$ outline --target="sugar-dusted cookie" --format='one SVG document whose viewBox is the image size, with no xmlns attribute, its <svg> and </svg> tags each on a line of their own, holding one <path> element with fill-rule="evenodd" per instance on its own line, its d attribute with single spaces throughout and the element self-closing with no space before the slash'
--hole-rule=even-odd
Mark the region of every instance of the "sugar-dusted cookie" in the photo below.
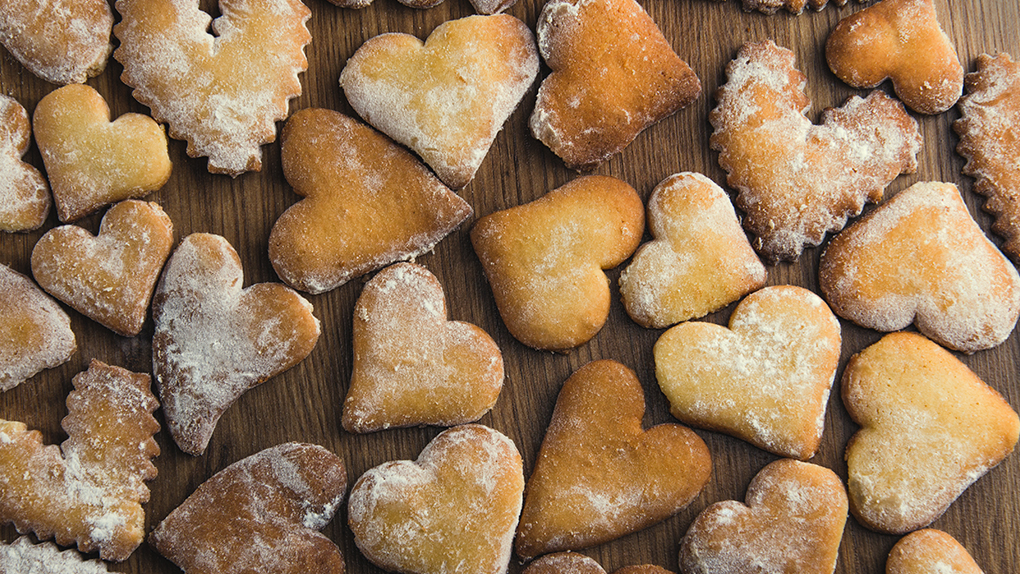
<svg viewBox="0 0 1020 574">
<path fill-rule="evenodd" d="M 819 268 L 819 282 L 826 299 L 837 314 L 862 326 L 882 331 L 897 331 L 914 323 L 921 332 L 945 346 L 967 353 L 996 346 L 1006 340 L 1014 328 L 1020 313 L 1020 278 L 1012 265 L 985 236 L 971 216 L 957 188 L 947 183 L 921 182 L 907 188 L 832 239 L 822 256 Z"/>
<path fill-rule="evenodd" d="M 323 447 L 302 443 L 287 443 L 263 450 L 225 468 L 206 481 L 152 531 L 148 538 L 150 545 L 189 574 L 209 573 L 236 574 L 259 572 L 285 574 L 344 574 L 344 560 L 337 546 L 320 532 L 332 518 L 346 491 L 347 479 L 343 461 Z"/>
<path fill-rule="evenodd" d="M 48 182 L 36 168 L 21 159 L 28 149 L 31 137 L 31 128 L 26 110 L 13 98 L 0 94 L 0 175 L 0 231 L 11 232 L 34 230 L 42 226 L 48 216 L 51 204 Z"/>
<path fill-rule="evenodd" d="M 101 559 L 124 561 L 142 541 L 144 536 L 144 512 L 141 505 L 149 500 L 149 490 L 144 482 L 156 478 L 157 470 L 150 460 L 160 453 L 153 436 L 160 428 L 152 414 L 159 405 L 150 390 L 150 377 L 92 360 L 88 370 L 73 377 L 74 389 L 67 398 L 68 415 L 62 420 L 62 427 L 69 437 L 59 446 L 44 446 L 39 431 L 29 431 L 24 423 L 0 420 L 0 522 L 12 522 L 19 532 L 33 531 L 41 541 L 52 538 L 60 545 L 76 544 L 83 553 L 98 551 Z"/>
<path fill-rule="evenodd" d="M 933 0 L 884 0 L 840 20 L 827 39 L 825 53 L 829 68 L 842 80 L 856 88 L 874 88 L 887 79 L 892 81 L 895 93 L 912 110 L 925 114 L 938 114 L 951 108 L 959 98 L 963 90 L 964 72 L 954 46 L 939 24 Z"/>
<path fill-rule="evenodd" d="M 134 200 L 126 200 L 112 207 L 103 217 L 98 238 L 79 226 L 67 225 L 50 230 L 37 242 L 32 252 L 31 262 L 33 275 L 43 289 L 81 313 L 124 336 L 136 336 L 141 330 L 148 311 L 153 291 L 163 265 L 170 253 L 173 241 L 172 222 L 158 204 Z"/>
<path fill-rule="evenodd" d="M 50 93 L 40 101 L 33 115 L 35 137 L 46 168 L 60 221 L 74 221 L 105 205 L 125 199 L 142 197 L 162 187 L 169 178 L 172 166 L 168 154 L 167 140 L 162 127 L 148 116 L 134 113 L 125 114 L 110 122 L 110 110 L 102 96 L 90 86 L 75 84 L 60 88 Z"/>
<path fill-rule="evenodd" d="M 950 535 L 942 531 L 933 529 L 922 529 L 909 534 L 896 543 L 890 552 L 886 564 L 886 574 L 983 574 L 982 570 L 962 545 Z"/>
<path fill-rule="evenodd" d="M 302 92 L 298 75 L 308 68 L 304 48 L 312 39 L 305 25 L 311 11 L 299 0 L 219 0 L 220 16 L 214 20 L 199 8 L 199 0 L 117 0 L 116 7 L 122 18 L 113 30 L 120 43 L 113 56 L 125 67 L 120 79 L 133 89 L 134 98 L 150 108 L 154 118 L 169 125 L 170 137 L 187 140 L 190 157 L 208 156 L 208 171 L 236 176 L 262 167 L 261 145 L 276 139 L 275 122 L 288 116 L 288 101 Z"/>
<path fill-rule="evenodd" d="M 605 570 L 593 559 L 582 554 L 571 552 L 559 552 L 544 556 L 531 562 L 524 570 L 522 574 L 606 574 Z M 613 574 L 671 574 L 669 571 L 659 566 L 648 564 L 621 567 Z"/>
<path fill-rule="evenodd" d="M 815 455 L 823 432 L 826 407 L 841 351 L 840 324 L 823 300 L 808 290 L 793 286 L 774 286 L 757 291 L 744 299 L 731 314 L 728 328 L 711 323 L 691 322 L 674 327 L 662 335 L 653 347 L 656 373 L 660 387 L 669 400 L 672 414 L 687 424 L 730 434 L 776 454 L 804 460 Z"/>
<path fill-rule="evenodd" d="M 424 449 L 416 461 L 393 461 L 374 467 L 361 476 L 351 490 L 348 505 L 348 521 L 358 547 L 369 560 L 385 570 L 410 574 L 504 574 L 511 556 L 513 537 L 520 512 L 524 481 L 521 457 L 512 441 L 497 431 L 481 425 L 472 424 L 451 428 L 439 434 Z"/>
<path fill-rule="evenodd" d="M 0 391 L 10 390 L 44 369 L 56 367 L 68 361 L 76 349 L 75 335 L 70 326 L 70 319 L 60 306 L 48 296 L 30 279 L 0 263 Z"/>
<path fill-rule="evenodd" d="M 284 175 L 297 193 L 305 198 L 287 210 L 274 225 L 269 237 L 269 258 L 281 279 L 294 288 L 313 293 L 328 291 L 354 278 L 398 260 L 413 258 L 428 251 L 472 214 L 471 207 L 436 178 L 410 153 L 370 127 L 337 112 L 321 109 L 305 109 L 294 114 L 285 125 L 282 138 L 282 159 Z"/>
<path fill-rule="evenodd" d="M 994 57 L 984 54 L 977 56 L 977 70 L 965 77 L 967 94 L 959 102 L 961 118 L 952 124 L 960 139 L 956 151 L 967 160 L 963 172 L 977 178 L 972 189 L 988 198 L 983 208 L 996 216 L 992 229 L 1007 239 L 1002 249 L 1016 261 L 1020 261 L 1020 165 L 1016 160 L 1020 155 L 1020 115 L 1020 62 L 1014 62 L 1008 54 L 1003 53 Z"/>
<path fill-rule="evenodd" d="M 667 423 L 643 431 L 642 424 L 645 409 L 644 394 L 641 384 L 634 372 L 615 361 L 604 360 L 587 363 L 564 382 L 530 479 L 515 546 L 517 553 L 525 559 L 550 552 L 594 546 L 658 523 L 686 507 L 701 491 L 711 475 L 711 459 L 707 446 L 693 431 L 680 425 Z"/>
<path fill-rule="evenodd" d="M 660 328 L 708 314 L 765 285 L 767 271 L 748 242 L 727 193 L 702 174 L 686 172 L 670 176 L 654 189 L 647 205 L 648 227 L 654 240 L 641 246 L 619 279 L 620 291 L 625 309 L 634 321 L 645 327 Z"/>
<path fill-rule="evenodd" d="M 537 30 L 540 53 L 553 71 L 541 84 L 530 120 L 530 131 L 573 170 L 590 170 L 625 148 L 643 130 L 691 103 L 700 95 L 701 85 L 695 73 L 674 51 L 653 20 L 635 0 L 549 0 L 538 17 Z"/>
<path fill-rule="evenodd" d="M 603 270 L 616 267 L 634 252 L 640 242 L 644 228 L 644 207 L 635 190 L 624 182 L 608 176 L 585 176 L 576 179 L 532 202 L 491 214 L 477 221 L 471 231 L 471 239 L 492 290 L 500 313 L 511 334 L 524 344 L 538 349 L 565 350 L 584 344 L 599 331 L 608 317 L 610 302 L 609 284 Z"/>
<path fill-rule="evenodd" d="M 101 560 L 85 560 L 80 553 L 72 549 L 62 551 L 51 542 L 33 544 L 26 535 L 9 544 L 0 541 L 0 572 L 12 574 L 107 574 L 108 570 Z"/>
<path fill-rule="evenodd" d="M 993 468 L 1013 450 L 1020 432 L 1020 419 L 1002 397 L 950 353 L 919 334 L 900 332 L 889 334 L 851 359 L 843 374 L 842 400 L 851 418 L 862 427 L 849 441 L 846 452 L 851 511 L 863 525 L 882 532 L 903 533 L 924 527 L 939 517 L 968 486 Z"/>
<path fill-rule="evenodd" d="M 495 405 L 503 384 L 504 372 L 502 355 L 492 338 L 480 328 L 469 323 L 448 320 L 443 288 L 436 277 L 423 267 L 409 263 L 398 263 L 381 271 L 366 284 L 355 306 L 353 332 L 353 372 L 343 408 L 342 423 L 347 431 L 364 433 L 392 427 L 419 425 L 451 426 L 476 421 Z"/>
<path fill-rule="evenodd" d="M 185 238 L 170 257 L 153 298 L 153 366 L 156 384 L 169 430 L 178 446 L 189 455 L 203 454 L 221 415 L 241 394 L 300 362 L 310 353 L 320 334 L 319 321 L 313 316 L 311 304 L 286 286 L 274 283 L 261 283 L 242 289 L 243 273 L 238 255 L 225 239 L 216 235 L 197 233 Z"/>
<path fill-rule="evenodd" d="M 810 8 L 813 10 L 818 11 L 828 6 L 829 0 L 743 0 L 742 6 L 745 11 L 749 11 L 756 10 L 762 13 L 771 15 L 782 9 L 783 9 L 795 15 L 801 14 L 805 8 Z M 846 4 L 848 0 L 832 0 L 832 3 L 838 6 L 842 6 Z M 858 0 L 859 3 L 865 0 Z"/>
<path fill-rule="evenodd" d="M 448 186 L 457 190 L 468 184 L 481 164 L 497 134 L 535 79 L 540 65 L 533 35 L 525 24 L 513 16 L 501 14 L 490 16 L 472 16 L 446 22 L 437 27 L 424 42 L 411 34 L 391 33 L 379 35 L 365 42 L 348 61 L 340 76 L 340 83 L 351 106 L 371 125 L 416 152 Z"/>
<path fill-rule="evenodd" d="M 917 122 L 908 115 L 901 104 L 876 90 L 865 99 L 853 96 L 840 108 L 823 111 L 821 125 L 814 125 L 805 115 L 811 104 L 804 91 L 806 77 L 794 67 L 793 53 L 770 42 L 746 43 L 726 69 L 728 81 L 716 92 L 718 103 L 709 115 L 714 131 L 710 139 L 711 148 L 720 152 L 719 163 L 728 172 L 728 184 L 738 191 L 734 204 L 745 213 L 744 226 L 755 237 L 754 246 L 769 261 L 796 259 L 806 245 L 818 245 L 826 233 L 842 229 L 848 217 L 860 214 L 866 201 L 880 201 L 886 185 L 901 173 L 914 173 L 921 140 Z"/>
<path fill-rule="evenodd" d="M 847 497 L 843 484 L 836 474 L 824 467 L 789 459 L 780 459 L 764 467 L 752 480 L 747 489 L 746 504 L 730 500 L 712 504 L 699 514 L 680 543 L 680 569 L 683 574 L 740 574 L 792 572 L 807 574 L 831 574 L 835 570 L 840 542 L 847 516 Z"/>
<path fill-rule="evenodd" d="M 110 38 L 114 18 L 107 0 L 5 0 L 0 5 L 0 42 L 30 71 L 46 81 L 57 84 L 81 83 L 103 71 L 112 48 Z"/>
</svg>

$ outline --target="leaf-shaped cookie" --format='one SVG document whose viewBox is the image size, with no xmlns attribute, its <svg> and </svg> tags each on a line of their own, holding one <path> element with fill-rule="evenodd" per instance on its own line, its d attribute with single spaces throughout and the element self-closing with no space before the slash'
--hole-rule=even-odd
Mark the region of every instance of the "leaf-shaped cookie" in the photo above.
<svg viewBox="0 0 1020 574">
<path fill-rule="evenodd" d="M 20 532 L 34 531 L 39 539 L 54 538 L 57 543 L 64 546 L 76 543 L 81 552 L 98 551 L 101 559 L 124 561 L 142 541 L 144 536 L 144 513 L 141 504 L 149 500 L 149 490 L 144 483 L 158 474 L 151 460 L 160 453 L 153 436 L 160 428 L 152 414 L 159 404 L 150 392 L 150 376 L 129 371 L 93 360 L 88 370 L 73 377 L 74 389 L 67 398 L 68 414 L 61 423 L 68 437 L 59 447 L 42 445 L 39 431 L 29 431 L 24 423 L 0 420 L 0 520 L 13 523 Z"/>
<path fill-rule="evenodd" d="M 718 502 L 706 508 L 695 520 L 681 542 L 680 567 L 683 574 L 743 574 L 793 572 L 808 574 L 831 574 L 835 570 L 840 543 L 847 516 L 847 497 L 843 484 L 836 474 L 824 467 L 789 459 L 780 459 L 764 467 L 749 483 L 745 499 L 746 504 L 731 500 Z"/>
<path fill-rule="evenodd" d="M 804 460 L 815 455 L 823 432 L 826 407 L 841 351 L 841 339 L 839 322 L 820 297 L 805 289 L 793 286 L 774 286 L 757 291 L 743 300 L 731 315 L 728 328 L 711 323 L 685 323 L 672 328 L 661 336 L 654 346 L 656 374 L 660 387 L 669 400 L 672 414 L 687 424 L 731 434 L 770 452 Z"/>
<path fill-rule="evenodd" d="M 662 424 L 647 430 L 641 429 L 645 406 L 642 386 L 633 371 L 614 361 L 601 360 L 586 364 L 564 382 L 530 479 L 516 542 L 517 553 L 526 559 L 545 553 L 593 546 L 648 527 L 678 512 L 693 500 L 707 482 L 711 473 L 711 459 L 707 446 L 692 430 L 677 424 Z"/>
<path fill-rule="evenodd" d="M 374 467 L 361 476 L 351 490 L 348 506 L 348 521 L 358 547 L 367 558 L 385 570 L 414 574 L 502 574 L 506 572 L 512 551 L 513 537 L 519 516 L 524 482 L 521 457 L 512 441 L 497 431 L 481 425 L 471 424 L 452 428 L 440 433 L 425 447 L 416 461 L 393 461 Z"/>
<path fill-rule="evenodd" d="M 113 31 L 121 43 L 113 55 L 124 67 L 121 80 L 134 89 L 133 96 L 151 109 L 153 117 L 168 124 L 171 137 L 188 140 L 187 152 L 191 157 L 209 156 L 208 171 L 235 176 L 261 168 L 261 145 L 276 139 L 275 122 L 287 117 L 289 100 L 302 92 L 298 75 L 308 67 L 303 48 L 312 40 L 305 24 L 311 13 L 300 0 L 219 0 L 220 16 L 214 20 L 199 8 L 199 0 L 117 0 L 116 7 L 122 18 Z"/>
<path fill-rule="evenodd" d="M 328 291 L 358 276 L 398 260 L 413 258 L 428 251 L 472 214 L 470 206 L 433 176 L 413 155 L 369 127 L 337 112 L 321 109 L 305 109 L 294 114 L 283 129 L 282 158 L 284 174 L 296 193 L 306 198 L 287 210 L 274 225 L 269 238 L 269 257 L 280 278 L 294 288 L 313 293 Z"/>
<path fill-rule="evenodd" d="M 533 35 L 524 23 L 510 15 L 501 14 L 490 16 L 472 16 L 443 23 L 432 32 L 424 43 L 413 35 L 393 33 L 376 36 L 362 45 L 348 61 L 340 76 L 340 83 L 350 104 L 365 121 L 417 153 L 447 185 L 455 189 L 463 187 L 471 181 L 499 131 L 535 79 L 539 63 Z"/>
<path fill-rule="evenodd" d="M 98 75 L 105 67 L 111 50 L 110 35 L 114 20 L 113 15 L 107 0 L 5 0 L 0 6 L 0 42 L 30 71 L 46 81 L 57 84 L 82 83 L 89 77 Z"/>
<path fill-rule="evenodd" d="M 105 563 L 99 560 L 84 560 L 78 551 L 71 549 L 62 551 L 52 542 L 33 544 L 27 536 L 22 536 L 9 545 L 0 541 L 0 572 L 12 574 L 107 574 Z"/>
<path fill-rule="evenodd" d="M 226 240 L 220 236 L 198 233 L 185 238 L 168 261 L 153 299 L 154 336 L 153 341 L 153 366 L 156 383 L 167 424 L 175 441 L 184 452 L 194 455 L 203 453 L 221 415 L 243 393 L 295 365 L 310 353 L 320 334 L 319 323 L 312 313 L 312 305 L 285 285 L 271 283 L 261 283 L 242 289 L 243 273 L 238 255 Z"/>
<path fill-rule="evenodd" d="M 477 326 L 459 321 L 448 321 L 442 284 L 426 268 L 409 263 L 399 263 L 383 270 L 367 283 L 355 306 L 353 331 L 354 363 L 352 377 L 343 408 L 343 427 L 350 432 L 369 432 L 387 428 L 420 425 L 452 426 L 477 420 L 494 405 L 502 387 L 504 375 L 502 355 L 492 338 Z"/>
<path fill-rule="evenodd" d="M 0 231 L 12 232 L 35 230 L 44 223 L 50 210 L 51 200 L 47 181 L 36 168 L 21 159 L 30 146 L 31 129 L 27 113 L 23 106 L 11 97 L 0 95 L 0 175 Z"/>
<path fill-rule="evenodd" d="M 152 531 L 148 542 L 188 574 L 239 574 L 257 572 L 280 574 L 344 574 L 344 560 L 337 546 L 320 532 L 332 518 L 346 491 L 346 473 L 342 460 L 323 447 L 302 443 L 288 443 L 263 450 L 225 468 L 206 481 Z"/>
<path fill-rule="evenodd" d="M 846 456 L 851 510 L 863 525 L 882 532 L 903 533 L 921 528 L 938 518 L 967 487 L 998 464 L 1013 450 L 1020 434 L 1020 419 L 1006 401 L 953 355 L 919 334 L 902 332 L 889 334 L 851 359 L 843 374 L 843 402 L 851 418 L 862 427 L 847 444 Z"/>
<path fill-rule="evenodd" d="M 814 125 L 805 115 L 811 104 L 804 91 L 806 77 L 794 67 L 793 53 L 770 42 L 745 44 L 726 68 L 727 82 L 716 92 L 717 105 L 709 115 L 714 131 L 710 140 L 711 148 L 720 152 L 719 163 L 728 173 L 727 183 L 738 191 L 734 204 L 745 213 L 744 227 L 755 236 L 754 246 L 767 260 L 796 259 L 806 245 L 818 245 L 826 233 L 842 229 L 848 217 L 860 214 L 866 201 L 880 201 L 886 185 L 899 174 L 916 172 L 916 156 L 922 143 L 917 122 L 908 115 L 901 104 L 876 90 L 865 99 L 853 96 L 841 108 L 824 110 L 821 125 Z"/>
<path fill-rule="evenodd" d="M 931 529 L 922 529 L 909 534 L 896 543 L 890 552 L 886 564 L 886 574 L 924 574 L 928 573 L 953 574 L 983 574 L 982 570 L 963 546 L 952 536 L 942 531 Z"/>
</svg>

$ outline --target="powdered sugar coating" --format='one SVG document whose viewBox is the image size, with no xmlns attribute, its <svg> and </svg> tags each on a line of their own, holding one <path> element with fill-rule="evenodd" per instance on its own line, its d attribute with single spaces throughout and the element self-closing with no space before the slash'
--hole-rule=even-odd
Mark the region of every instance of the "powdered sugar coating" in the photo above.
<svg viewBox="0 0 1020 574">
<path fill-rule="evenodd" d="M 113 15 L 107 0 L 6 0 L 0 7 L 0 42 L 30 71 L 46 81 L 57 84 L 82 83 L 89 77 L 97 75 L 104 69 L 111 50 L 110 35 L 113 24 Z"/>
<path fill-rule="evenodd" d="M 0 94 L 0 231 L 13 232 L 35 230 L 44 223 L 50 210 L 51 202 L 47 181 L 36 168 L 22 161 L 22 157 L 28 149 L 30 142 L 31 130 L 26 110 L 15 99 Z"/>
<path fill-rule="evenodd" d="M 890 552 L 886 564 L 886 574 L 984 574 L 981 569 L 963 546 L 948 533 L 932 529 L 923 529 L 909 534 L 896 543 Z"/>
<path fill-rule="evenodd" d="M 98 560 L 84 560 L 79 552 L 72 550 L 61 550 L 51 542 L 36 544 L 31 543 L 28 537 L 23 536 L 9 544 L 0 542 L 0 571 L 12 574 L 108 574 L 104 563 Z"/>
<path fill-rule="evenodd" d="M 605 570 L 593 559 L 582 554 L 571 552 L 559 552 L 543 556 L 531 562 L 525 570 L 523 574 L 606 574 Z"/>
</svg>

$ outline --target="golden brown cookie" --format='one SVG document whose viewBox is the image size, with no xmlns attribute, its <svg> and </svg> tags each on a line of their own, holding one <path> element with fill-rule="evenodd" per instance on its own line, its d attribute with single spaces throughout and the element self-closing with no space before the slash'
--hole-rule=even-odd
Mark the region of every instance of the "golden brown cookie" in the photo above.
<svg viewBox="0 0 1020 574">
<path fill-rule="evenodd" d="M 606 574 L 605 570 L 593 559 L 584 555 L 568 551 L 551 554 L 542 557 L 533 561 L 524 569 L 523 574 Z M 617 570 L 612 574 L 672 574 L 667 570 L 655 565 L 645 564 L 639 565 L 626 566 Z"/>
<path fill-rule="evenodd" d="M 781 9 L 784 9 L 790 13 L 796 15 L 801 14 L 805 8 L 809 8 L 815 11 L 818 11 L 824 8 L 829 4 L 829 0 L 743 0 L 742 4 L 744 11 L 749 11 L 756 10 L 762 13 L 770 15 L 774 14 Z M 832 4 L 842 6 L 846 4 L 848 0 L 832 0 Z M 865 0 L 858 0 L 859 3 Z"/>
<path fill-rule="evenodd" d="M 399 260 L 410 259 L 429 251 L 473 213 L 469 205 L 445 186 L 408 152 L 368 126 L 337 112 L 321 109 L 305 109 L 294 114 L 283 128 L 282 157 L 284 174 L 296 193 L 305 198 L 284 212 L 274 225 L 269 238 L 269 258 L 282 281 L 295 288 L 312 293 L 328 291 L 354 278 Z"/>
<path fill-rule="evenodd" d="M 655 23 L 635 0 L 549 0 L 538 17 L 537 30 L 540 53 L 553 72 L 541 84 L 530 120 L 531 131 L 572 169 L 583 171 L 590 170 L 625 148 L 641 131 L 690 104 L 700 95 L 701 85 L 695 73 L 674 51 Z"/>
<path fill-rule="evenodd" d="M 526 559 L 550 552 L 590 547 L 648 527 L 673 515 L 688 505 L 707 483 L 711 473 L 711 459 L 707 446 L 692 430 L 677 424 L 662 424 L 646 430 L 641 427 L 645 408 L 643 387 L 634 372 L 615 361 L 604 360 L 587 363 L 564 382 L 527 487 L 527 493 L 515 545 L 517 553 Z"/>
<path fill-rule="evenodd" d="M 1020 313 L 1020 277 L 1013 266 L 986 237 L 969 213 L 957 188 L 953 184 L 922 182 L 904 190 L 832 239 L 822 256 L 819 267 L 819 282 L 826 299 L 837 314 L 862 326 L 882 331 L 897 331 L 914 323 L 919 331 L 943 345 L 967 353 L 993 347 L 1005 341 L 1014 328 Z"/>
<path fill-rule="evenodd" d="M 74 544 L 84 553 L 98 551 L 100 558 L 119 562 L 126 559 L 143 540 L 145 519 L 142 505 L 150 499 L 146 482 L 156 477 L 157 471 L 151 460 L 160 453 L 153 436 L 160 428 L 152 414 L 159 404 L 151 394 L 149 376 L 104 364 L 93 359 L 88 370 L 73 377 L 74 389 L 67 398 L 68 415 L 62 420 L 62 427 L 69 437 L 59 446 L 43 446 L 40 431 L 29 431 L 24 423 L 0 420 L 0 521 L 13 523 L 20 532 L 33 531 L 40 540 L 53 539 L 62 546 Z"/>
<path fill-rule="evenodd" d="M 750 574 L 764 572 L 795 572 L 805 574 L 831 574 L 835 570 L 840 542 L 847 516 L 847 498 L 842 481 L 829 469 L 808 463 L 787 459 L 780 459 L 764 467 L 747 487 L 746 504 L 731 500 L 712 504 L 696 518 L 681 542 L 680 555 L 680 570 L 685 574 Z"/>
<path fill-rule="evenodd" d="M 642 201 L 634 189 L 622 181 L 608 176 L 584 176 L 576 179 L 532 202 L 491 214 L 477 221 L 471 231 L 471 240 L 493 292 L 498 309 L 510 333 L 524 344 L 538 349 L 567 350 L 587 342 L 600 330 L 608 317 L 610 302 L 609 284 L 603 270 L 615 267 L 628 258 L 638 246 L 644 230 L 644 213 Z"/>
<path fill-rule="evenodd" d="M 398 263 L 381 271 L 365 285 L 354 309 L 353 344 L 353 372 L 343 408 L 342 422 L 346 431 L 364 433 L 395 427 L 422 425 L 452 426 L 475 421 L 491 409 L 499 395 L 504 379 L 503 359 L 499 349 L 489 335 L 473 324 L 448 320 L 443 289 L 437 278 L 423 267 L 409 263 Z"/>
<path fill-rule="evenodd" d="M 285 574 L 344 574 L 344 559 L 335 544 L 319 532 L 330 522 L 346 491 L 347 479 L 343 461 L 323 447 L 302 443 L 287 443 L 263 450 L 225 468 L 206 481 L 152 531 L 148 538 L 150 545 L 188 574 L 214 573 L 235 574 L 258 572 Z"/>
<path fill-rule="evenodd" d="M 734 204 L 745 213 L 743 225 L 754 237 L 754 247 L 769 261 L 797 259 L 805 246 L 819 245 L 826 233 L 842 229 L 848 217 L 859 215 L 867 201 L 881 200 L 885 186 L 899 174 L 915 172 L 921 140 L 917 122 L 908 115 L 901 104 L 876 90 L 865 99 L 853 96 L 840 108 L 823 111 L 821 125 L 814 125 L 805 115 L 811 104 L 804 91 L 806 77 L 794 67 L 793 53 L 770 42 L 746 43 L 726 68 L 727 82 L 716 92 L 717 105 L 709 115 L 714 131 L 710 139 L 711 148 L 720 152 L 719 163 L 728 173 L 727 183 L 738 191 Z"/>
<path fill-rule="evenodd" d="M 471 0 L 471 4 L 479 14 L 490 15 L 502 12 L 517 2 L 517 0 Z M 440 4 L 445 0 L 398 0 L 403 4 L 412 8 L 423 9 L 431 8 Z M 371 4 L 373 0 L 329 0 L 332 4 L 347 8 L 365 8 Z"/>
<path fill-rule="evenodd" d="M 153 298 L 153 365 L 155 380 L 168 427 L 175 441 L 184 452 L 194 455 L 203 454 L 220 417 L 243 393 L 300 362 L 312 351 L 320 333 L 319 323 L 312 313 L 312 305 L 294 291 L 281 284 L 261 283 L 242 289 L 243 274 L 239 257 L 226 239 L 216 235 L 197 233 L 186 237 L 170 257 Z"/>
<path fill-rule="evenodd" d="M 843 402 L 851 418 L 862 427 L 848 442 L 846 453 L 850 507 L 858 521 L 869 528 L 883 532 L 900 534 L 924 527 L 939 517 L 968 486 L 993 468 L 1013 450 L 1020 433 L 1020 419 L 1004 399 L 950 353 L 919 334 L 902 332 L 889 334 L 851 359 L 843 374 Z"/>
<path fill-rule="evenodd" d="M 886 574 L 983 574 L 981 569 L 963 546 L 950 535 L 942 531 L 931 529 L 924 529 L 913 532 L 901 539 L 890 551 L 886 564 Z"/>
<path fill-rule="evenodd" d="M 0 42 L 30 71 L 46 81 L 57 84 L 81 83 L 103 71 L 112 48 L 110 38 L 114 18 L 107 0 L 5 0 L 0 6 Z"/>
<path fill-rule="evenodd" d="M 393 461 L 374 467 L 361 476 L 351 490 L 348 506 L 348 521 L 358 547 L 369 560 L 384 570 L 414 574 L 504 574 L 507 569 L 520 510 L 524 481 L 521 457 L 512 441 L 497 431 L 481 425 L 471 424 L 451 428 L 439 434 L 424 449 L 416 461 Z"/>
<path fill-rule="evenodd" d="M 51 200 L 47 181 L 36 168 L 21 160 L 29 146 L 31 137 L 31 128 L 26 110 L 15 99 L 0 94 L 0 175 L 0 217 L 0 231 L 10 232 L 29 231 L 39 228 L 45 221 L 50 211 Z"/>
<path fill-rule="evenodd" d="M 105 563 L 99 560 L 85 560 L 80 553 L 72 549 L 62 551 L 52 542 L 33 544 L 26 535 L 9 544 L 0 541 L 0 572 L 15 574 L 107 574 Z"/>
</svg>

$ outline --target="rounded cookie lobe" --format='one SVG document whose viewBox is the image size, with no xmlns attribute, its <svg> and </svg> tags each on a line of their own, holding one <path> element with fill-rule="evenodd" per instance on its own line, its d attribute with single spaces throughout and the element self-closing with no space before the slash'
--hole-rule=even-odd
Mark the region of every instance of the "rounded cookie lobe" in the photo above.
<svg viewBox="0 0 1020 574">
<path fill-rule="evenodd" d="M 0 7 L 0 42 L 30 71 L 44 80 L 56 84 L 84 83 L 88 77 L 97 76 L 105 67 L 112 48 L 110 39 L 114 18 L 107 0 L 6 0 Z"/>
<path fill-rule="evenodd" d="M 41 227 L 48 216 L 52 202 L 47 181 L 37 168 L 21 160 L 29 147 L 31 136 L 31 128 L 26 110 L 15 99 L 0 94 L 0 231 L 11 232 L 30 231 Z"/>
<path fill-rule="evenodd" d="M 941 574 L 983 574 L 981 569 L 963 546 L 950 535 L 942 531 L 931 529 L 922 529 L 909 534 L 896 543 L 890 552 L 886 564 L 885 574 L 923 574 L 935 572 Z"/>
</svg>

